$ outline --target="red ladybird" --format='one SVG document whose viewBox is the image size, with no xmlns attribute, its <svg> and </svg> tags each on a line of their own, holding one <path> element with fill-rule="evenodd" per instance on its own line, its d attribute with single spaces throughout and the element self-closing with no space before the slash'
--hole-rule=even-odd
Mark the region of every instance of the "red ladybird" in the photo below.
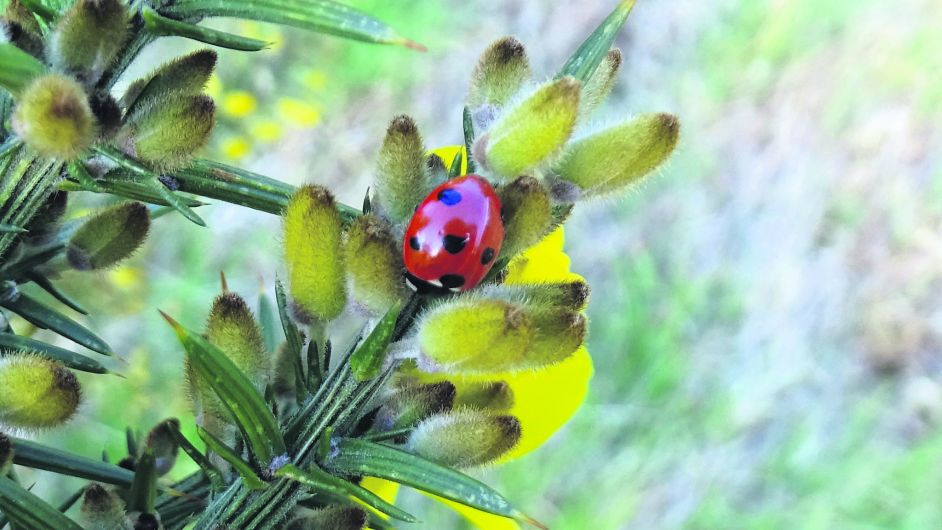
<svg viewBox="0 0 942 530">
<path fill-rule="evenodd" d="M 476 286 L 492 267 L 499 252 L 504 238 L 504 228 L 501 216 L 501 203 L 493 188 L 484 178 L 476 175 L 466 175 L 449 180 L 435 189 L 420 203 L 406 230 L 403 245 L 403 256 L 409 282 L 413 288 L 420 287 L 423 282 L 436 287 L 457 291 L 466 291 Z"/>
</svg>

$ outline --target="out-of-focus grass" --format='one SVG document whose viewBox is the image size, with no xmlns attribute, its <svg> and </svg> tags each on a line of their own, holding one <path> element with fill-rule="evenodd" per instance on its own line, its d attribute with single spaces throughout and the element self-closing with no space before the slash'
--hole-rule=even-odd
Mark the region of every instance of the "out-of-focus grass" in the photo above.
<svg viewBox="0 0 942 530">
<path fill-rule="evenodd" d="M 580 206 L 566 236 L 574 267 L 592 282 L 590 349 L 598 367 L 589 402 L 564 431 L 538 452 L 483 475 L 522 507 L 557 530 L 664 529 L 936 530 L 942 522 L 940 346 L 936 287 L 942 280 L 937 262 L 942 189 L 939 119 L 942 115 L 942 86 L 936 81 L 942 55 L 942 7 L 929 0 L 898 3 L 724 0 L 708 7 L 694 0 L 639 2 L 623 40 L 627 60 L 614 100 L 599 116 L 608 122 L 630 111 L 667 110 L 681 115 L 685 134 L 676 158 L 656 181 L 618 203 Z M 415 113 L 430 144 L 457 141 L 458 112 L 472 58 L 494 37 L 513 32 L 529 44 L 535 66 L 547 76 L 608 8 L 581 2 L 497 1 L 400 3 L 365 0 L 358 2 L 433 49 L 425 56 L 287 32 L 286 42 L 298 48 L 273 51 L 272 67 L 247 75 L 258 57 L 222 56 L 223 88 L 256 93 L 263 103 L 245 122 L 272 117 L 265 98 L 297 97 L 320 106 L 323 121 L 313 128 L 286 128 L 285 138 L 263 145 L 246 158 L 254 168 L 284 180 L 329 183 L 350 203 L 362 197 L 385 123 L 399 112 Z M 125 268 L 87 280 L 73 274 L 80 297 L 95 311 L 92 324 L 130 359 L 126 380 L 84 377 L 89 399 L 80 421 L 47 437 L 93 457 L 104 447 L 118 457 L 125 423 L 144 428 L 169 415 L 188 417 L 182 390 L 181 352 L 154 310 L 159 307 L 194 326 L 203 319 L 224 268 L 233 289 L 253 297 L 261 281 L 269 290 L 279 262 L 276 217 L 215 205 L 205 210 L 211 229 L 202 231 L 177 218 L 160 219 L 146 250 Z M 461 522 L 429 501 L 407 493 L 404 500 L 422 516 L 421 528 L 462 528 Z M 305 94 L 302 88 L 312 68 L 325 72 L 323 88 Z M 221 134 L 251 134 L 232 120 Z"/>
</svg>

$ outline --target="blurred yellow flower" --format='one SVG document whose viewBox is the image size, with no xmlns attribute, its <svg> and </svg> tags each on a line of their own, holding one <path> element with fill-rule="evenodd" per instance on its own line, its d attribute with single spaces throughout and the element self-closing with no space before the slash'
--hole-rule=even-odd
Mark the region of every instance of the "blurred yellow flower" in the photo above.
<svg viewBox="0 0 942 530">
<path fill-rule="evenodd" d="M 571 418 L 585 400 L 593 372 L 592 360 L 586 348 L 582 347 L 566 360 L 539 370 L 509 374 L 482 376 L 437 375 L 426 378 L 430 381 L 446 379 L 454 383 L 460 396 L 463 387 L 476 381 L 505 380 L 513 391 L 514 404 L 508 413 L 517 417 L 521 424 L 522 435 L 518 445 L 500 460 L 505 461 L 522 456 L 543 444 Z M 507 286 L 539 283 L 571 282 L 584 279 L 570 270 L 570 259 L 564 252 L 563 228 L 559 228 L 535 245 L 512 259 L 508 265 Z M 438 497 L 433 497 L 455 510 L 476 527 L 483 530 L 515 530 L 520 527 L 513 520 L 479 511 Z M 370 478 L 366 486 L 387 498 L 395 499 L 396 484 Z M 451 146 L 431 151 L 443 159 L 447 166 L 459 152 L 466 159 L 466 152 L 463 146 Z M 466 161 L 462 167 L 462 173 L 467 171 Z"/>
<path fill-rule="evenodd" d="M 240 90 L 225 93 L 222 98 L 221 105 L 221 109 L 223 113 L 231 117 L 238 118 L 244 117 L 254 112 L 257 106 L 256 98 L 250 92 Z"/>
<path fill-rule="evenodd" d="M 254 123 L 251 128 L 251 134 L 254 139 L 263 142 L 272 142 L 281 138 L 283 134 L 283 129 L 278 121 L 270 119 L 266 119 Z"/>
<path fill-rule="evenodd" d="M 225 157 L 234 160 L 240 159 L 246 156 L 251 150 L 251 144 L 249 140 L 241 136 L 235 136 L 225 139 L 222 144 L 221 150 Z"/>
<path fill-rule="evenodd" d="M 109 272 L 109 278 L 112 284 L 117 287 L 123 289 L 128 289 L 137 285 L 141 280 L 142 273 L 138 268 L 127 265 L 120 265 Z"/>
<path fill-rule="evenodd" d="M 315 125 L 320 122 L 321 114 L 319 110 L 316 106 L 294 98 L 280 98 L 277 103 L 278 112 L 281 117 L 290 123 L 303 127 L 310 127 Z"/>
</svg>

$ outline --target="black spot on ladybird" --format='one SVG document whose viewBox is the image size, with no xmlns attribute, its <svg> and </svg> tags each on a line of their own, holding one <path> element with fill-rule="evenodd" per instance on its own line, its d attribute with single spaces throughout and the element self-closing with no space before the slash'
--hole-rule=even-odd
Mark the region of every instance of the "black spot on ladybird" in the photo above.
<svg viewBox="0 0 942 530">
<path fill-rule="evenodd" d="M 442 276 L 441 276 L 439 280 L 443 287 L 451 289 L 456 288 L 463 286 L 465 282 L 465 278 L 463 276 L 455 274 L 447 274 Z"/>
<path fill-rule="evenodd" d="M 468 237 L 457 236 L 453 235 L 445 235 L 443 238 L 443 246 L 445 250 L 451 254 L 458 254 L 464 249 L 468 241 Z"/>
<path fill-rule="evenodd" d="M 419 242 L 416 236 L 412 236 L 409 240 L 409 246 L 414 250 L 419 250 L 420 248 Z"/>
<path fill-rule="evenodd" d="M 452 206 L 458 204 L 462 199 L 461 193 L 459 191 L 449 188 L 447 188 L 440 191 L 438 195 L 438 200 L 448 206 Z"/>
<path fill-rule="evenodd" d="M 493 248 L 488 247 L 482 252 L 481 262 L 484 266 L 493 260 L 495 256 L 495 252 Z"/>
</svg>

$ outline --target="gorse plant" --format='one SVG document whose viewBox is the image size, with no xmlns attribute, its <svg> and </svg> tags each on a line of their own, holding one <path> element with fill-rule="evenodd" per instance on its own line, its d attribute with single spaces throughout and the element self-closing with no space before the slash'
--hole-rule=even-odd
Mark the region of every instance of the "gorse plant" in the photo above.
<svg viewBox="0 0 942 530">
<path fill-rule="evenodd" d="M 78 311 L 82 310 L 48 279 L 66 268 L 83 271 L 109 268 L 136 250 L 158 216 L 173 210 L 200 224 L 197 196 L 220 199 L 282 215 L 286 285 L 277 283 L 275 304 L 263 297 L 256 310 L 224 284 L 201 332 L 166 316 L 186 353 L 185 377 L 203 450 L 182 434 L 179 419 L 164 420 L 141 439 L 128 432 L 128 455 L 115 466 L 0 433 L 0 510 L 16 529 L 130 528 L 329 529 L 389 528 L 418 519 L 394 505 L 398 484 L 418 489 L 459 510 L 481 528 L 515 527 L 517 521 L 542 527 L 500 494 L 462 471 L 515 457 L 540 445 L 571 416 L 583 398 L 592 367 L 586 349 L 588 284 L 571 271 L 562 247 L 562 226 L 576 203 L 623 192 L 662 163 L 677 145 L 678 119 L 666 114 L 643 115 L 600 131 L 586 127 L 589 115 L 610 93 L 622 56 L 611 47 L 634 2 L 623 0 L 550 81 L 534 83 L 523 45 L 511 37 L 492 43 L 475 66 L 463 114 L 465 145 L 429 149 L 411 117 L 393 119 L 381 147 L 375 183 L 360 209 L 338 204 L 329 190 L 312 184 L 298 189 L 237 168 L 193 158 L 212 130 L 214 104 L 201 90 L 215 65 L 215 54 L 203 50 L 168 62 L 115 98 L 109 89 L 133 57 L 157 35 L 178 35 L 236 49 L 260 50 L 264 43 L 196 25 L 204 16 L 234 16 L 296 25 L 352 38 L 417 47 L 366 15 L 326 1 L 184 0 L 122 3 L 117 0 L 80 0 L 67 7 L 50 2 L 14 0 L 7 6 L 6 24 L 11 43 L 0 46 L 2 108 L 11 123 L 2 131 L 2 256 L 0 306 L 96 352 L 111 354 L 104 341 L 68 317 L 20 292 L 18 286 L 31 281 Z M 53 427 L 70 419 L 82 393 L 70 369 L 106 373 L 94 358 L 18 335 L 6 325 L 0 359 L 0 423 L 20 432 Z M 92 480 L 58 508 L 38 498 L 17 481 L 11 463 Z M 60 223 L 68 193 L 81 190 L 132 198 L 72 223 Z M 200 469 L 176 483 L 162 478 L 172 469 L 181 449 Z M 340 330 L 358 324 L 362 331 L 348 339 Z M 65 514 L 78 502 L 76 520 Z"/>
</svg>

